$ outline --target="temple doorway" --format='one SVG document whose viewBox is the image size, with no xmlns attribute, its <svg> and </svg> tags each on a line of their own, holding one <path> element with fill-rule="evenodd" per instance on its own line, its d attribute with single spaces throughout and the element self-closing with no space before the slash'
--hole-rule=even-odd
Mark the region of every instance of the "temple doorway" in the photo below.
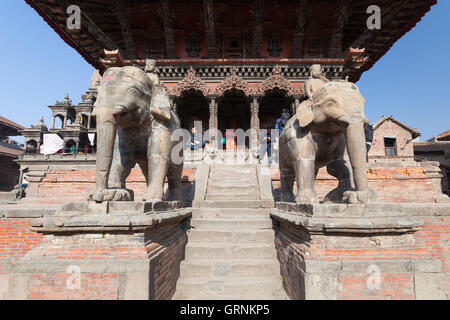
<svg viewBox="0 0 450 320">
<path fill-rule="evenodd" d="M 194 125 L 196 121 L 201 121 L 203 133 L 209 128 L 209 106 L 207 98 L 203 94 L 198 91 L 192 90 L 182 93 L 182 95 L 176 102 L 177 108 L 177 112 L 180 119 L 181 125 L 182 128 L 190 131 Z"/>
<path fill-rule="evenodd" d="M 275 129 L 276 120 L 281 117 L 282 109 L 287 108 L 290 112 L 292 117 L 292 112 L 291 107 L 292 103 L 291 98 L 287 96 L 285 92 L 276 88 L 266 92 L 262 99 L 260 103 L 259 116 L 261 129 Z"/>
<path fill-rule="evenodd" d="M 223 145 L 223 149 L 236 149 L 237 145 L 237 139 L 229 129 L 233 130 L 242 129 L 245 133 L 250 127 L 250 104 L 245 94 L 241 91 L 233 89 L 232 90 L 226 91 L 220 99 L 219 102 L 218 128 L 225 139 L 225 144 Z M 245 147 L 249 147 L 249 139 L 245 139 Z"/>
</svg>

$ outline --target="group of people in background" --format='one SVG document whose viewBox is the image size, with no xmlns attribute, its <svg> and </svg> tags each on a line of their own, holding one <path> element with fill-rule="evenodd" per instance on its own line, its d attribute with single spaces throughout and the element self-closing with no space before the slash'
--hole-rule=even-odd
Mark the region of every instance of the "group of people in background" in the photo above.
<svg viewBox="0 0 450 320">
<path fill-rule="evenodd" d="M 275 126 L 267 125 L 260 131 L 260 144 L 259 157 L 260 161 L 264 158 L 267 152 L 268 163 L 272 164 L 273 157 L 272 142 L 272 129 L 278 130 L 280 136 L 291 116 L 289 110 L 283 107 L 280 119 L 276 120 Z M 195 127 L 191 127 L 191 136 L 187 146 L 192 150 L 204 149 L 206 145 L 201 133 Z M 365 135 L 367 151 L 366 157 L 368 162 L 368 154 L 372 144 L 373 138 L 373 126 L 369 124 L 365 126 Z M 227 130 L 225 133 L 225 137 L 222 138 L 221 144 L 226 145 L 228 141 L 234 141 L 236 135 L 233 130 Z M 227 149 L 229 148 L 227 144 Z"/>
</svg>

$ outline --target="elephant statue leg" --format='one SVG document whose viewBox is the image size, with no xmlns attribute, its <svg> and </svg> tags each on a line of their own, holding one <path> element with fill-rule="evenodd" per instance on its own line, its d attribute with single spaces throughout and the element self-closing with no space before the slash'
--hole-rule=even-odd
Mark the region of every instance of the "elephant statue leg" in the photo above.
<svg viewBox="0 0 450 320">
<path fill-rule="evenodd" d="M 172 163 L 169 166 L 167 177 L 168 183 L 168 193 L 167 200 L 170 201 L 180 201 L 182 200 L 181 191 L 182 187 L 181 184 L 181 180 L 180 178 L 182 174 L 183 169 L 183 165 L 176 165 Z"/>
<path fill-rule="evenodd" d="M 327 167 L 327 172 L 331 175 L 338 179 L 339 183 L 337 187 L 326 195 L 324 201 L 327 202 L 341 203 L 343 196 L 344 192 L 352 190 L 351 179 L 351 168 L 348 163 L 348 162 L 342 159 L 340 159 L 335 161 L 328 164 Z"/>
<path fill-rule="evenodd" d="M 147 189 L 143 196 L 143 201 L 159 201 L 163 199 L 164 195 L 164 188 L 165 178 L 167 174 L 169 165 L 171 145 L 172 145 L 170 132 L 161 128 L 157 128 L 152 130 L 149 141 L 147 154 L 148 158 L 149 176 Z"/>
<path fill-rule="evenodd" d="M 119 151 L 114 156 L 111 167 L 111 170 L 109 178 L 108 189 L 103 190 L 103 196 L 104 200 L 115 201 L 134 201 L 134 194 L 132 190 L 126 189 L 126 179 L 137 162 L 134 159 L 132 152 L 126 143 L 121 143 L 125 137 L 127 140 L 127 133 L 121 132 L 119 137 L 116 141 L 115 149 Z"/>
<path fill-rule="evenodd" d="M 280 157 L 280 172 L 281 194 L 281 201 L 284 202 L 294 202 L 295 198 L 294 200 L 293 188 L 295 177 L 295 173 L 293 168 L 286 163 L 290 162 L 286 160 L 285 157 Z"/>
<path fill-rule="evenodd" d="M 313 202 L 317 202 L 317 198 L 314 190 L 314 186 L 316 174 L 316 166 L 314 158 L 301 158 L 294 161 L 294 169 L 296 173 L 297 187 L 297 195 L 295 199 L 297 203 L 305 202 L 309 203 Z"/>
</svg>

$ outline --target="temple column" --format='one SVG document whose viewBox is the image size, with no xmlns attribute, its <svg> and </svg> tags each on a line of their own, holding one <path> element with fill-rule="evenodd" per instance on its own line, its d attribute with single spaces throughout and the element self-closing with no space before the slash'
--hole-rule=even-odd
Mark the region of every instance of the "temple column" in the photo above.
<svg viewBox="0 0 450 320">
<path fill-rule="evenodd" d="M 214 140 L 217 147 L 219 142 L 216 136 L 216 130 L 218 130 L 218 105 L 216 101 L 217 96 L 215 95 L 210 95 L 209 98 L 210 101 L 209 106 L 209 112 L 210 114 L 209 123 L 210 143 L 213 144 L 212 140 L 213 142 Z"/>
<path fill-rule="evenodd" d="M 66 128 L 67 120 L 67 115 L 65 115 L 64 118 L 62 127 L 63 127 L 64 130 Z"/>
<path fill-rule="evenodd" d="M 251 118 L 250 122 L 251 136 L 250 147 L 251 149 L 258 148 L 259 148 L 259 131 L 260 127 L 259 112 L 259 101 L 258 101 L 260 97 L 259 95 L 252 95 L 251 97 L 252 101 L 250 105 Z"/>
<path fill-rule="evenodd" d="M 299 106 L 300 102 L 300 100 L 303 96 L 299 94 L 295 94 L 292 96 L 294 100 L 291 105 L 291 116 L 294 116 L 296 114 L 298 106 Z"/>
<path fill-rule="evenodd" d="M 52 119 L 52 129 L 55 129 L 55 117 L 53 114 Z"/>
<path fill-rule="evenodd" d="M 91 114 L 89 114 L 88 117 L 87 129 L 90 129 L 91 127 Z"/>
</svg>

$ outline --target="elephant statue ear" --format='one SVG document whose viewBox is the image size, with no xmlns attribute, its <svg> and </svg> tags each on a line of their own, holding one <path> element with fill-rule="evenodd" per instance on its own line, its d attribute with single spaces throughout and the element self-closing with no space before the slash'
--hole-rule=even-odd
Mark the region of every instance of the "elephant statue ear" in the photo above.
<svg viewBox="0 0 450 320">
<path fill-rule="evenodd" d="M 297 109 L 297 116 L 300 127 L 305 127 L 309 125 L 313 120 L 314 119 L 313 102 L 310 100 L 306 100 L 301 103 Z"/>
</svg>

